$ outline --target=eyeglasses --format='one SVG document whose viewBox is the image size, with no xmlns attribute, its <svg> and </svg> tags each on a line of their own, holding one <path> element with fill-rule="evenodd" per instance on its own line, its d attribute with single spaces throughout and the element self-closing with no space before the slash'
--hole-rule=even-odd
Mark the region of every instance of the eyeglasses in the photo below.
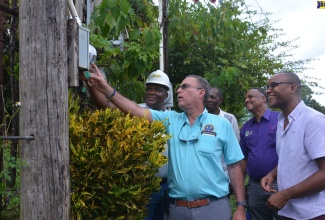
<svg viewBox="0 0 325 220">
<path fill-rule="evenodd" d="M 290 82 L 272 82 L 266 86 L 266 90 L 270 89 L 271 90 L 272 90 L 277 86 L 281 84 L 289 84 L 294 85 L 294 83 Z"/>
<path fill-rule="evenodd" d="M 177 90 L 181 88 L 182 90 L 186 89 L 190 87 L 200 90 L 200 89 L 204 89 L 205 88 L 196 87 L 192 85 L 188 84 L 181 84 L 183 85 L 179 85 L 176 87 L 176 91 Z"/>
<path fill-rule="evenodd" d="M 182 126 L 180 131 L 178 137 L 179 140 L 184 143 L 188 142 L 190 143 L 194 143 L 198 142 L 199 136 L 201 134 L 202 126 L 202 122 L 200 125 L 200 129 L 199 133 L 196 138 L 192 139 L 186 140 L 182 137 L 179 136 L 184 136 L 183 134 L 181 135 L 183 127 L 186 125 L 186 121 Z"/>
</svg>

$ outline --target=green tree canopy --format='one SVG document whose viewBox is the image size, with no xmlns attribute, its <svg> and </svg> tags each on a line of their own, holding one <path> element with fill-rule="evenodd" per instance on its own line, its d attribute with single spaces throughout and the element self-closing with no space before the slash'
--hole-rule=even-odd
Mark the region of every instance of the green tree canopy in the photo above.
<svg viewBox="0 0 325 220">
<path fill-rule="evenodd" d="M 258 12 L 248 10 L 245 6 L 243 0 L 227 0 L 217 5 L 207 3 L 194 3 L 182 0 L 168 0 L 168 33 L 169 67 L 168 71 L 171 82 L 175 85 L 181 82 L 186 75 L 195 74 L 205 77 L 211 84 L 221 87 L 225 94 L 223 108 L 227 111 L 234 113 L 239 119 L 244 115 L 243 100 L 244 95 L 249 88 L 265 86 L 270 75 L 281 70 L 289 70 L 297 72 L 303 71 L 310 59 L 291 62 L 287 61 L 296 46 L 293 41 L 280 41 L 278 37 L 284 35 L 283 30 L 274 28 L 274 22 L 266 18 L 255 22 L 250 18 Z M 92 16 L 92 35 L 91 39 L 95 46 L 101 50 L 99 63 L 108 64 L 108 72 L 111 73 L 110 78 L 112 84 L 118 85 L 120 92 L 135 101 L 142 100 L 143 82 L 148 74 L 158 68 L 158 46 L 161 38 L 157 21 L 159 8 L 150 1 L 140 0 L 106 0 L 100 5 Z M 128 39 L 124 44 L 124 51 L 112 47 L 109 40 L 115 38 L 126 29 L 128 34 Z"/>
</svg>

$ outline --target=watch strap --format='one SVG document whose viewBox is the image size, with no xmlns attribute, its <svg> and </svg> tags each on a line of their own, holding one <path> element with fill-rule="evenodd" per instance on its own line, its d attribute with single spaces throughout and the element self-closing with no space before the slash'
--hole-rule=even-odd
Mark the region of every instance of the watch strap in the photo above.
<svg viewBox="0 0 325 220">
<path fill-rule="evenodd" d="M 237 201 L 236 204 L 236 206 L 242 206 L 247 207 L 247 205 L 246 201 Z"/>
</svg>

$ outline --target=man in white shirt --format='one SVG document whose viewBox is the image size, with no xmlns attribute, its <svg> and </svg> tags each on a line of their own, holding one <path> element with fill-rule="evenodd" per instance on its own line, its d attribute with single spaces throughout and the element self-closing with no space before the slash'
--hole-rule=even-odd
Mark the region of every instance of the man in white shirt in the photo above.
<svg viewBox="0 0 325 220">
<path fill-rule="evenodd" d="M 220 106 L 223 101 L 223 91 L 218 87 L 211 87 L 209 97 L 207 102 L 206 107 L 209 113 L 213 114 L 218 115 L 227 119 L 230 123 L 233 129 L 235 134 L 238 141 L 239 143 L 240 139 L 240 133 L 238 125 L 237 120 L 234 115 L 221 110 Z M 224 160 L 224 159 L 223 155 L 221 158 L 222 162 L 223 170 L 228 174 L 227 166 Z M 230 193 L 229 195 L 233 193 L 233 190 L 231 185 L 229 182 L 229 189 Z"/>
<path fill-rule="evenodd" d="M 221 116 L 226 118 L 231 124 L 235 133 L 238 143 L 240 140 L 240 134 L 237 120 L 234 115 L 221 110 L 220 105 L 222 104 L 223 100 L 223 94 L 222 90 L 218 87 L 211 87 L 210 90 L 210 94 L 206 107 L 209 113 Z"/>
<path fill-rule="evenodd" d="M 267 92 L 270 107 L 281 109 L 277 126 L 276 143 L 276 147 L 279 158 L 278 165 L 261 180 L 261 186 L 267 191 L 275 191 L 275 193 L 269 198 L 267 203 L 268 207 L 274 210 L 279 210 L 279 215 L 284 216 L 284 220 L 300 219 L 325 220 L 325 128 L 325 115 L 305 105 L 301 98 L 301 82 L 299 78 L 295 73 L 289 72 L 281 72 L 269 78 L 266 92 Z M 271 185 L 277 178 L 279 191 L 274 190 Z"/>
</svg>

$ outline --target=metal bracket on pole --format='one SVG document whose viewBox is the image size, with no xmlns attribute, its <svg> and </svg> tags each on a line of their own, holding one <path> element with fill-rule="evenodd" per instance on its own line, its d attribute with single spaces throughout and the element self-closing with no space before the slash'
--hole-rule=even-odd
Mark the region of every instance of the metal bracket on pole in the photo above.
<svg viewBox="0 0 325 220">
<path fill-rule="evenodd" d="M 35 140 L 35 137 L 33 136 L 0 136 L 0 140 Z"/>
</svg>

